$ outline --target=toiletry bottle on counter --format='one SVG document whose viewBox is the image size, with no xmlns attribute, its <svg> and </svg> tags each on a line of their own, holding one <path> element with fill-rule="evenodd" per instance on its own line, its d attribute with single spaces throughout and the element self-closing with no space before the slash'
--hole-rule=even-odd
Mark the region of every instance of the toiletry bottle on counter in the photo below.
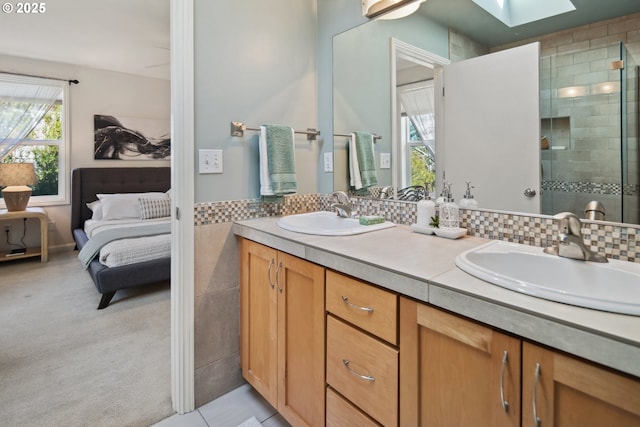
<svg viewBox="0 0 640 427">
<path fill-rule="evenodd" d="M 457 229 L 459 226 L 459 208 L 451 195 L 450 184 L 447 192 L 449 195 L 447 201 L 440 205 L 440 211 L 439 220 L 440 228 L 449 229 Z"/>
<path fill-rule="evenodd" d="M 471 182 L 470 181 L 466 181 L 467 188 L 462 200 L 460 200 L 460 208 L 467 209 L 477 209 L 478 207 L 478 203 L 477 201 L 471 193 L 471 188 L 475 188 L 469 184 L 471 184 Z"/>
<path fill-rule="evenodd" d="M 421 227 L 428 227 L 431 222 L 432 217 L 435 217 L 436 213 L 436 206 L 434 202 L 430 198 L 429 194 L 426 194 L 425 198 L 417 202 L 417 219 L 416 224 Z"/>
<path fill-rule="evenodd" d="M 443 188 L 438 198 L 437 197 L 434 205 L 439 206 L 446 202 L 448 198 L 447 192 L 447 188 L 448 184 L 450 186 L 445 180 L 443 183 Z"/>
</svg>

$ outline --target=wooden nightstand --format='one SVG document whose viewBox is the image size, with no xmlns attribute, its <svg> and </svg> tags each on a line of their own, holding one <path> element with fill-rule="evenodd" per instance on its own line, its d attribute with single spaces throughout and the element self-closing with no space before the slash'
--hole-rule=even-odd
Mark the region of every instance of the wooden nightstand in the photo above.
<svg viewBox="0 0 640 427">
<path fill-rule="evenodd" d="M 46 212 L 43 208 L 35 207 L 29 207 L 24 211 L 18 211 L 10 212 L 5 209 L 0 209 L 0 222 L 7 220 L 20 219 L 36 218 L 40 219 L 40 231 L 41 229 L 40 247 L 27 248 L 26 253 L 21 255 L 17 255 L 7 256 L 8 252 L 6 251 L 0 251 L 0 262 L 8 261 L 25 258 L 40 256 L 42 264 L 43 263 L 48 261 L 48 217 Z"/>
</svg>

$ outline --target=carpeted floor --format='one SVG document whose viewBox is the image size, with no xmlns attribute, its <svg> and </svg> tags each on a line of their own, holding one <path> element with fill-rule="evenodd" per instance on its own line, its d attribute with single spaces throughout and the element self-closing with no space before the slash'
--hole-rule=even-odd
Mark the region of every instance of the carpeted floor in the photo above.
<svg viewBox="0 0 640 427">
<path fill-rule="evenodd" d="M 170 394 L 170 291 L 168 283 L 135 290 L 117 292 L 109 307 L 103 310 L 96 309 L 100 297 L 87 272 L 83 270 L 74 252 L 50 254 L 50 262 L 42 264 L 36 259 L 0 263 L 0 426 L 66 426 L 148 426 L 172 414 Z"/>
</svg>

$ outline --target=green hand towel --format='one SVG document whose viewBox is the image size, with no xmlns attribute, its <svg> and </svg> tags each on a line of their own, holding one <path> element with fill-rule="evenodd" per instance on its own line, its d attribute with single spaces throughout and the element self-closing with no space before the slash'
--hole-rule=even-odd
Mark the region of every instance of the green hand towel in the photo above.
<svg viewBox="0 0 640 427">
<path fill-rule="evenodd" d="M 297 192 L 297 187 L 295 167 L 295 155 L 293 135 L 293 131 L 291 127 L 278 125 L 264 125 L 266 129 L 266 140 L 267 146 L 268 166 L 273 192 L 276 196 L 293 193 Z"/>
<path fill-rule="evenodd" d="M 356 151 L 360 172 L 362 184 L 364 188 L 373 186 L 378 184 L 374 157 L 373 140 L 371 133 L 365 132 L 358 131 L 354 132 L 356 139 Z"/>
</svg>

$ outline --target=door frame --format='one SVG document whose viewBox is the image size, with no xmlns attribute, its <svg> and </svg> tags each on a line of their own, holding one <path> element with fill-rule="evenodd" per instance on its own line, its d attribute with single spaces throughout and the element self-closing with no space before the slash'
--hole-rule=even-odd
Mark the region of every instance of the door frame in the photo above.
<svg viewBox="0 0 640 427">
<path fill-rule="evenodd" d="M 172 213 L 171 222 L 172 235 L 171 248 L 171 391 L 173 408 L 179 415 L 195 410 L 194 360 L 194 169 L 194 67 L 194 0 L 170 0 L 171 38 L 171 137 L 172 141 L 171 154 Z"/>
<path fill-rule="evenodd" d="M 392 37 L 390 40 L 391 58 L 391 125 L 392 169 L 394 172 L 392 176 L 392 187 L 397 190 L 400 184 L 402 171 L 401 164 L 403 157 L 401 152 L 402 148 L 401 146 L 400 109 L 397 91 L 397 69 L 396 65 L 399 58 L 433 69 L 434 75 L 434 89 L 436 94 L 441 91 L 442 85 L 442 71 L 444 66 L 450 64 L 450 60 L 407 43 Z M 438 146 L 438 142 L 442 140 L 443 131 L 442 110 L 442 98 L 436 95 L 434 101 L 435 105 L 436 147 Z M 436 173 L 436 186 L 438 188 L 439 179 Z M 438 171 L 437 165 L 438 160 L 436 157 L 436 172 Z"/>
</svg>

